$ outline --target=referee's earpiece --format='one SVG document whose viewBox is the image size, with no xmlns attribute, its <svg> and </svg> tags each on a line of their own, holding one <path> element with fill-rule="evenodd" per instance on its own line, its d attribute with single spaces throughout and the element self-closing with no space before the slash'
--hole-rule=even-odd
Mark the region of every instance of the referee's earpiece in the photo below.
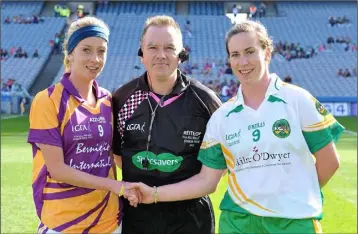
<svg viewBox="0 0 358 234">
<path fill-rule="evenodd" d="M 189 60 L 189 53 L 183 48 L 181 52 L 180 52 L 178 56 L 180 60 L 181 64 L 182 63 L 186 61 Z"/>
<path fill-rule="evenodd" d="M 137 54 L 139 57 L 143 57 L 143 52 L 139 46 L 139 48 Z"/>
</svg>

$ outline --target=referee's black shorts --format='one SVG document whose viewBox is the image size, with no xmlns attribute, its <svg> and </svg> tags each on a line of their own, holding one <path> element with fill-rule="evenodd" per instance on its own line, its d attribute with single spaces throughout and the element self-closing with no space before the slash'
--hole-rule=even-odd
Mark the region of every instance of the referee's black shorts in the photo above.
<svg viewBox="0 0 358 234">
<path fill-rule="evenodd" d="M 165 202 L 147 205 L 139 204 L 137 208 L 131 207 L 126 199 L 123 200 L 124 206 L 124 214 L 122 224 L 122 234 L 200 234 L 215 234 L 215 220 L 212 205 L 209 197 L 206 196 L 201 198 L 192 200 L 172 202 Z"/>
</svg>

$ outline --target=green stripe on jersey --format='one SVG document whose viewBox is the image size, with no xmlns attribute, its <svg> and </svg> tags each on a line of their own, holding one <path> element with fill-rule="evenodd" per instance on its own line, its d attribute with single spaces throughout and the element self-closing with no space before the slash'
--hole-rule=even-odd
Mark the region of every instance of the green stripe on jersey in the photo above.
<svg viewBox="0 0 358 234">
<path fill-rule="evenodd" d="M 225 158 L 221 148 L 221 146 L 220 144 L 216 144 L 215 146 L 209 147 L 205 149 L 200 149 L 198 157 L 198 160 L 202 162 L 202 164 L 208 167 L 216 169 L 225 169 L 227 168 Z"/>
<path fill-rule="evenodd" d="M 287 104 L 284 100 L 279 98 L 272 95 L 270 95 L 267 101 L 270 102 L 282 102 L 286 104 Z"/>
<path fill-rule="evenodd" d="M 238 205 L 235 203 L 234 203 L 229 194 L 228 191 L 226 191 L 222 200 L 220 204 L 220 210 L 225 210 L 234 212 L 247 214 L 251 214 L 250 212 L 242 208 Z"/>
<path fill-rule="evenodd" d="M 321 149 L 332 141 L 336 142 L 342 133 L 344 129 L 342 125 L 337 122 L 335 122 L 335 123 L 328 127 L 324 129 L 317 131 L 311 132 L 307 132 L 303 131 L 303 135 L 308 146 L 312 154 L 316 153 L 317 151 Z"/>
<path fill-rule="evenodd" d="M 238 213 L 249 214 L 253 214 L 238 205 L 232 200 L 228 192 L 229 191 L 226 191 L 222 200 L 220 204 L 220 210 L 224 210 Z M 315 217 L 311 217 L 321 221 L 323 215 L 322 211 L 320 214 Z M 323 205 L 324 197 L 322 191 L 320 191 L 321 198 L 322 202 L 322 207 Z"/>
<path fill-rule="evenodd" d="M 225 117 L 229 117 L 229 115 L 233 113 L 237 113 L 241 112 L 244 108 L 243 109 L 243 105 L 240 105 L 236 107 L 228 113 Z"/>
</svg>

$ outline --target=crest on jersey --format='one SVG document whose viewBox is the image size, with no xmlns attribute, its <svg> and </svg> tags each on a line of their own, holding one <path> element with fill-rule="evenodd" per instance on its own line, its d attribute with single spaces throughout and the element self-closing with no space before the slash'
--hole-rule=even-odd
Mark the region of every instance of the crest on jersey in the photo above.
<svg viewBox="0 0 358 234">
<path fill-rule="evenodd" d="M 316 101 L 315 105 L 317 110 L 322 116 L 327 116 L 325 115 L 330 114 L 328 112 L 320 102 L 316 100 Z"/>
<path fill-rule="evenodd" d="M 291 132 L 290 126 L 287 120 L 283 119 L 279 119 L 281 120 L 278 120 L 273 124 L 272 129 L 274 135 L 280 138 L 285 138 L 289 136 Z"/>
</svg>

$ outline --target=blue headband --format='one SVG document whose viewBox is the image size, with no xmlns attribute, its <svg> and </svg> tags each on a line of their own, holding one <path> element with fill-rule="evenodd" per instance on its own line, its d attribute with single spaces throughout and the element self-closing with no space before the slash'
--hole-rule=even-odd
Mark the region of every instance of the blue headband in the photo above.
<svg viewBox="0 0 358 234">
<path fill-rule="evenodd" d="M 103 27 L 92 25 L 89 26 L 83 27 L 77 30 L 71 35 L 69 39 L 67 48 L 68 50 L 68 54 L 70 54 L 80 41 L 88 37 L 99 37 L 105 39 L 108 45 L 109 37 L 109 31 Z"/>
</svg>

